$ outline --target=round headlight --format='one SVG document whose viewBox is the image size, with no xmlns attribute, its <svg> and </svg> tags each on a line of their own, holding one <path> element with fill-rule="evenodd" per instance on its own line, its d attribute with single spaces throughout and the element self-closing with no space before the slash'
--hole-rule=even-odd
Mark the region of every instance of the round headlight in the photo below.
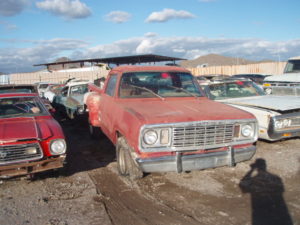
<svg viewBox="0 0 300 225">
<path fill-rule="evenodd" d="M 52 141 L 50 145 L 50 149 L 52 154 L 56 155 L 63 154 L 66 152 L 66 143 L 64 139 L 59 139 Z"/>
<path fill-rule="evenodd" d="M 241 130 L 241 134 L 245 137 L 249 137 L 252 136 L 254 131 L 253 130 L 252 126 L 248 125 L 244 125 Z"/>
<path fill-rule="evenodd" d="M 147 145 L 151 145 L 155 144 L 158 138 L 158 136 L 156 132 L 157 131 L 152 130 L 148 130 L 150 131 L 145 132 L 143 140 L 144 140 L 144 141 Z"/>
</svg>

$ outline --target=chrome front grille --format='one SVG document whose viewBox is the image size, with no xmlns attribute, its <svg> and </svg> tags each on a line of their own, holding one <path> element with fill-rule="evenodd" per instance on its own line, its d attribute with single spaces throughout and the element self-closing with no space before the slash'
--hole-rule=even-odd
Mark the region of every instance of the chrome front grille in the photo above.
<svg viewBox="0 0 300 225">
<path fill-rule="evenodd" d="M 297 118 L 291 118 L 292 123 L 291 124 L 294 128 L 296 125 L 296 127 L 300 126 L 300 117 L 295 117 Z"/>
<path fill-rule="evenodd" d="M 43 157 L 43 153 L 41 148 L 39 144 L 37 143 L 32 143 L 30 144 L 24 144 L 8 145 L 4 145 L 0 146 L 0 165 L 12 163 L 27 161 L 29 161 L 42 158 Z"/>
<path fill-rule="evenodd" d="M 172 147 L 179 149 L 189 148 L 194 147 L 203 149 L 219 147 L 233 142 L 234 136 L 234 123 L 224 123 L 216 121 L 211 121 L 207 122 L 199 123 L 189 125 L 181 126 L 177 126 L 173 128 L 173 134 Z"/>
</svg>

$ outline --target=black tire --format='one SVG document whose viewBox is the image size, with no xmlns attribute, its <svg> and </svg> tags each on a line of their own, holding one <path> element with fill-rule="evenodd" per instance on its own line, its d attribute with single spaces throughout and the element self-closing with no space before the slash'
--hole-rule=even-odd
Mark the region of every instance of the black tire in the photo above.
<svg viewBox="0 0 300 225">
<path fill-rule="evenodd" d="M 144 174 L 143 173 L 139 166 L 134 161 L 131 156 L 130 152 L 131 150 L 127 143 L 125 138 L 123 137 L 119 137 L 117 141 L 116 149 L 117 161 L 117 165 L 119 174 L 123 176 L 128 176 L 132 180 L 136 180 L 142 178 Z"/>
<path fill-rule="evenodd" d="M 74 113 L 71 109 L 67 109 L 67 115 L 68 119 L 72 120 L 75 119 L 75 111 Z"/>
<path fill-rule="evenodd" d="M 92 126 L 89 122 L 89 133 L 91 138 L 94 139 L 99 139 L 101 135 L 100 136 L 101 132 L 99 127 Z"/>
</svg>

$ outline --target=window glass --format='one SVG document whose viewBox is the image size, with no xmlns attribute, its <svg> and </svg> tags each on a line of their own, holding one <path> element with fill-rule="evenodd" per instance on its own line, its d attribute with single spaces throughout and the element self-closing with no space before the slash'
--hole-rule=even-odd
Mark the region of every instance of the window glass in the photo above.
<svg viewBox="0 0 300 225">
<path fill-rule="evenodd" d="M 117 75 L 115 74 L 116 75 L 111 75 L 108 82 L 105 92 L 106 94 L 110 96 L 114 96 L 115 92 L 116 85 L 117 79 Z"/>
<path fill-rule="evenodd" d="M 32 97 L 12 97 L 10 98 L 1 98 L 0 101 L 0 118 L 7 117 L 18 117 L 23 116 L 21 117 L 28 116 L 44 115 L 48 114 L 48 113 L 42 105 L 38 98 Z"/>
<path fill-rule="evenodd" d="M 194 78 L 190 73 L 176 72 L 133 72 L 131 73 L 125 73 L 122 75 L 119 92 L 120 98 L 137 98 L 174 97 L 186 97 L 201 96 L 201 93 L 197 84 L 197 82 Z"/>
<path fill-rule="evenodd" d="M 236 98 L 245 97 L 256 96 L 265 95 L 264 91 L 254 83 L 250 81 L 236 81 L 234 82 L 227 82 L 223 83 L 213 84 L 207 86 L 206 89 L 207 94 L 210 99 L 218 100 L 230 98 Z"/>
<path fill-rule="evenodd" d="M 69 87 L 66 87 L 62 89 L 61 94 L 64 98 L 65 97 L 67 96 Z"/>
<path fill-rule="evenodd" d="M 84 85 L 80 85 L 72 86 L 70 90 L 70 95 L 72 96 L 81 95 L 85 94 L 88 90 L 87 84 L 82 84 Z"/>
</svg>

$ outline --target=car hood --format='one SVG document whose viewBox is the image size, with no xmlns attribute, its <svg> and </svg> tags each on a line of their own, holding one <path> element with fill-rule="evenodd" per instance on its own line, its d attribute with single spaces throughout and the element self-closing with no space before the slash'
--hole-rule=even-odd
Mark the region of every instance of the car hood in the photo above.
<svg viewBox="0 0 300 225">
<path fill-rule="evenodd" d="M 285 73 L 285 74 L 269 76 L 264 79 L 264 83 L 268 82 L 269 81 L 290 82 L 300 82 L 300 73 Z"/>
<path fill-rule="evenodd" d="M 246 106 L 253 107 L 262 108 L 277 111 L 284 111 L 291 110 L 300 109 L 300 98 L 295 96 L 291 96 L 285 97 L 287 96 L 281 96 L 266 95 L 262 96 L 258 96 L 241 98 L 233 98 L 224 100 L 220 100 L 220 102 L 224 102 L 236 105 Z"/>
<path fill-rule="evenodd" d="M 0 124 L 0 143 L 2 142 L 3 143 L 23 140 L 30 139 L 45 139 L 53 135 L 53 133 L 51 127 L 51 121 L 50 121 L 43 119 L 36 120 L 35 118 L 31 117 L 27 117 L 25 118 L 9 118 L 1 119 Z"/>
<path fill-rule="evenodd" d="M 221 103 L 210 100 L 206 98 L 202 97 L 203 98 L 183 99 L 148 100 L 144 99 L 141 105 L 141 100 L 133 101 L 127 101 L 123 103 L 123 106 L 126 111 L 133 114 L 141 120 L 148 124 L 155 123 L 165 123 L 188 122 L 194 121 L 213 120 L 229 120 L 251 118 L 255 118 L 249 113 L 241 110 Z"/>
</svg>

